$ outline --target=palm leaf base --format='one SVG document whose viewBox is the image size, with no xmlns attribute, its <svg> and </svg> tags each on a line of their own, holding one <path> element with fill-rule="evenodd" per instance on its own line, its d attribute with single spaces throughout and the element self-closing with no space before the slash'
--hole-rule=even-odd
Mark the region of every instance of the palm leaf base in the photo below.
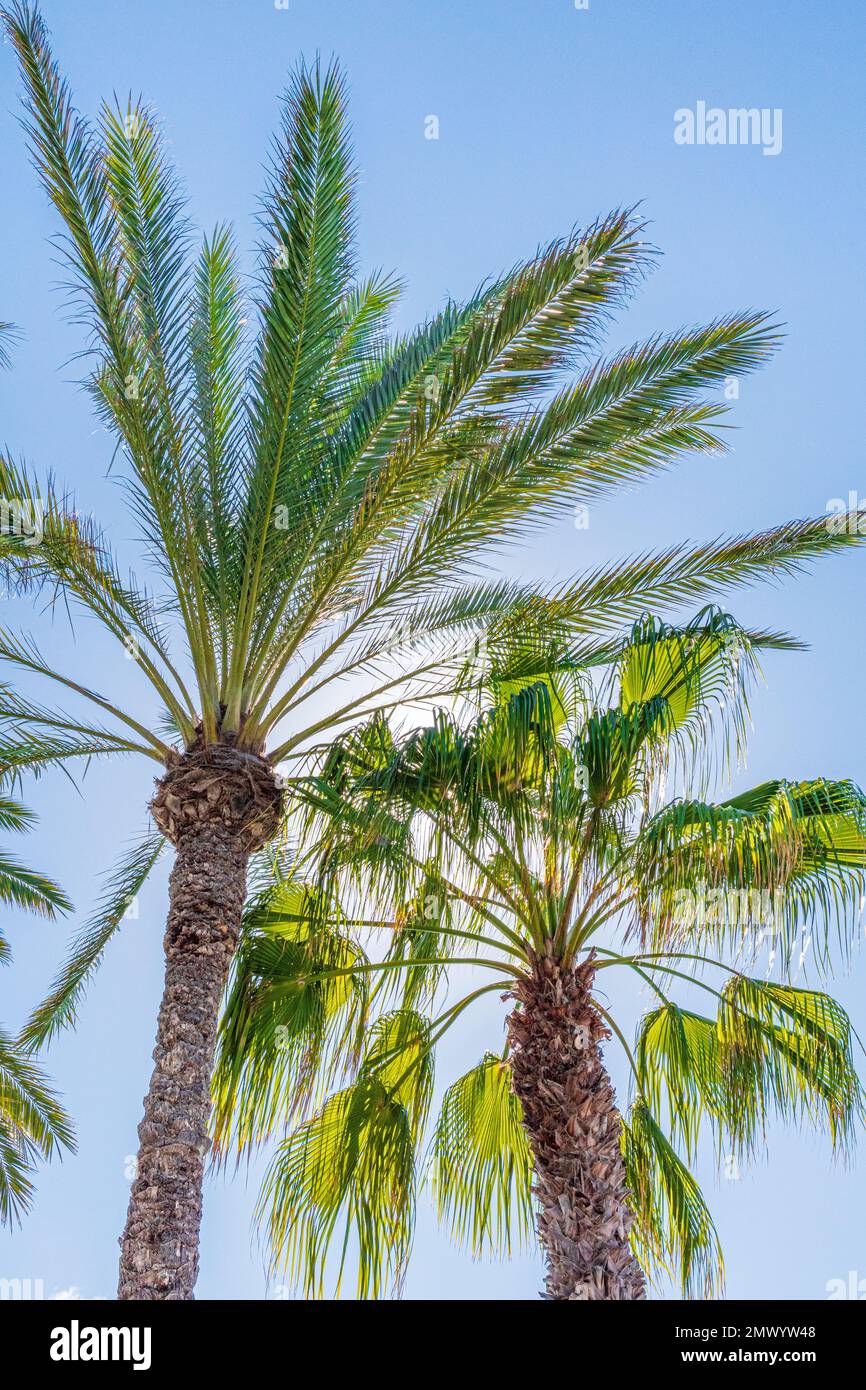
<svg viewBox="0 0 866 1390">
<path fill-rule="evenodd" d="M 621 1121 L 612 1087 L 601 1058 L 600 1042 L 610 1036 L 590 997 L 594 968 L 591 959 L 576 966 L 565 966 L 551 955 L 537 958 L 532 972 L 514 988 L 520 1006 L 509 1016 L 509 1044 L 514 1089 L 520 1101 L 532 1153 L 535 1175 L 534 1193 L 539 1206 L 538 1234 L 546 1259 L 546 1298 L 550 1300 L 635 1300 L 645 1298 L 644 1275 L 628 1244 L 631 1215 L 621 1150 Z"/>
<path fill-rule="evenodd" d="M 122 1244 L 118 1297 L 122 1300 L 192 1300 L 197 1273 L 204 1165 L 209 1148 L 210 1086 L 219 1008 L 230 964 L 237 942 L 246 892 L 247 842 L 218 816 L 213 822 L 181 834 L 170 882 L 170 906 L 165 940 L 166 972 L 154 1057 L 155 1064 L 139 1130 L 140 1145 Z M 224 792 L 226 780 L 217 783 Z"/>
<path fill-rule="evenodd" d="M 179 845 L 184 837 L 204 826 L 220 826 L 250 853 L 262 847 L 275 835 L 280 824 L 282 796 L 273 766 L 264 758 L 237 748 L 230 743 L 215 743 L 192 748 L 180 756 L 176 754 L 171 767 L 159 781 L 150 809 L 158 827 L 174 845 Z"/>
</svg>

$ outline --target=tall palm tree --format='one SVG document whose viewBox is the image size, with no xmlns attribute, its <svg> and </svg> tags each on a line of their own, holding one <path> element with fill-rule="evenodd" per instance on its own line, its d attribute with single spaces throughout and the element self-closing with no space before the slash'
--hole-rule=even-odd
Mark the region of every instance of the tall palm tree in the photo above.
<svg viewBox="0 0 866 1390">
<path fill-rule="evenodd" d="M 272 1132 L 280 1116 L 279 1031 L 295 1038 L 300 980 L 314 982 L 334 1034 L 367 973 L 381 978 L 380 1007 L 396 974 L 408 976 L 397 1006 L 373 1023 L 356 1079 L 296 1128 L 279 1147 L 259 1207 L 276 1256 L 319 1293 L 327 1247 L 340 1219 L 354 1227 L 361 1254 L 361 1292 L 379 1291 L 408 1254 L 416 1170 L 414 1155 L 429 1105 L 434 1044 L 472 1001 L 492 990 L 512 999 L 505 1054 L 490 1053 L 447 1091 L 433 1135 L 430 1168 L 442 1216 L 479 1253 L 529 1223 L 534 1193 L 548 1300 L 642 1299 L 645 1271 L 660 1265 L 678 1274 L 688 1294 L 718 1288 L 722 1262 L 713 1223 L 688 1167 L 705 1124 L 713 1129 L 720 1154 L 738 1159 L 759 1147 L 771 1114 L 827 1126 L 835 1149 L 847 1147 L 864 1112 L 851 1026 L 843 1008 L 821 991 L 753 976 L 742 956 L 765 933 L 787 968 L 808 921 L 819 963 L 827 963 L 832 922 L 853 938 L 866 874 L 866 797 L 848 781 L 769 782 L 721 802 L 707 799 L 714 747 L 742 749 L 749 687 L 759 649 L 790 645 L 784 635 L 746 632 L 714 608 L 678 628 L 644 617 L 617 650 L 599 653 L 597 670 L 519 637 L 489 652 L 485 707 L 470 726 L 443 712 L 432 725 L 395 742 L 382 717 L 336 746 L 308 794 L 320 823 L 313 839 L 325 851 L 320 880 L 304 903 L 297 884 L 274 885 L 252 914 L 227 1014 L 218 1074 L 220 1138 L 244 1147 Z M 631 1049 L 612 1002 L 609 971 L 631 970 L 657 998 Z M 371 888 L 390 915 L 390 949 L 371 962 L 348 932 L 354 896 L 369 898 Z M 460 958 L 494 977 L 430 1020 L 418 1006 Z M 601 1050 L 612 1036 L 624 1047 L 635 1085 L 630 1113 L 622 1118 Z M 345 914 L 324 932 L 316 903 L 331 900 L 342 892 Z M 670 997 L 677 984 L 709 998 L 711 1016 Z"/>
<path fill-rule="evenodd" d="M 131 511 L 152 572 L 153 594 L 123 574 L 103 531 L 8 457 L 2 461 L 0 491 L 42 505 L 42 540 L 12 557 L 21 587 L 51 587 L 122 643 L 164 713 L 129 709 L 43 657 L 31 640 L 0 632 L 0 660 L 58 685 L 98 712 L 98 720 L 17 702 L 22 768 L 87 756 L 134 755 L 158 764 L 160 778 L 150 807 L 158 830 L 120 862 L 117 881 L 26 1036 L 34 1047 L 69 1019 L 103 948 L 166 839 L 174 848 L 163 1001 L 121 1259 L 120 1298 L 190 1298 L 195 1281 L 213 1049 L 220 999 L 239 933 L 248 861 L 270 842 L 293 795 L 293 774 L 313 746 L 379 708 L 446 694 L 457 686 L 467 646 L 498 621 L 552 619 L 575 634 L 636 616 L 647 603 L 670 604 L 796 566 L 853 539 L 818 520 L 604 567 L 548 592 L 481 575 L 484 549 L 525 531 L 528 524 L 653 473 L 685 451 L 717 451 L 721 384 L 766 362 L 779 336 L 763 314 L 747 312 L 594 359 L 600 328 L 652 259 L 635 217 L 619 211 L 559 241 L 403 337 L 389 336 L 389 318 L 400 286 L 382 273 L 360 278 L 354 249 L 355 191 L 343 78 L 336 66 L 300 67 L 289 84 L 263 203 L 257 279 L 248 294 L 229 228 L 219 227 L 193 255 L 191 227 L 152 112 L 139 103 L 105 104 L 94 125 L 77 113 L 35 7 L 13 2 L 0 12 L 24 82 L 25 125 L 38 175 L 60 217 L 76 315 L 87 329 L 88 389 L 123 462 Z"/>
</svg>

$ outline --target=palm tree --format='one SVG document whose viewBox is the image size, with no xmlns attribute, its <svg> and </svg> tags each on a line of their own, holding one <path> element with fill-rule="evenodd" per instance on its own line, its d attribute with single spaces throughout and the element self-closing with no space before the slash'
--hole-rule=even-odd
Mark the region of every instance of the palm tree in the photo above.
<svg viewBox="0 0 866 1390">
<path fill-rule="evenodd" d="M 480 574 L 484 551 L 552 514 L 653 473 L 685 451 L 716 452 L 725 404 L 712 392 L 765 362 L 779 339 L 765 315 L 751 312 L 639 344 L 608 359 L 592 357 L 600 329 L 652 260 L 634 216 L 619 211 L 559 241 L 405 336 L 391 337 L 388 323 L 400 286 L 382 273 L 359 277 L 354 247 L 355 189 L 343 78 L 336 66 L 300 67 L 288 85 L 263 205 L 257 279 L 248 294 L 229 228 L 219 227 L 194 254 L 184 202 L 152 112 L 138 102 L 105 104 L 94 124 L 77 113 L 36 8 L 16 1 L 0 12 L 25 85 L 24 122 L 38 175 L 64 226 L 62 249 L 90 363 L 86 385 L 122 462 L 132 516 L 151 569 L 153 593 L 125 576 L 101 528 L 78 513 L 68 497 L 6 457 L 0 470 L 0 493 L 42 507 L 42 542 L 11 548 L 21 588 L 50 589 L 122 643 L 163 712 L 127 708 L 45 658 L 31 640 L 0 631 L 0 658 L 85 702 L 91 716 L 17 703 L 20 769 L 93 756 L 133 755 L 157 763 L 160 778 L 150 807 L 158 830 L 123 858 L 103 904 L 25 1035 L 34 1048 L 69 1020 L 100 955 L 166 840 L 174 847 L 164 993 L 121 1259 L 120 1298 L 190 1298 L 195 1284 L 213 1050 L 220 1000 L 240 930 L 248 863 L 274 836 L 310 749 L 377 710 L 455 690 L 468 646 L 497 622 L 548 615 L 576 635 L 635 617 L 648 603 L 667 605 L 797 566 L 855 539 L 816 520 L 604 567 L 548 592 Z"/>
<path fill-rule="evenodd" d="M 450 714 L 396 742 L 381 717 L 334 748 L 308 795 L 321 823 L 312 839 L 325 853 L 319 882 L 299 898 L 299 884 L 274 885 L 252 914 L 227 1014 L 219 1072 L 219 1136 L 244 1148 L 272 1132 L 282 1117 L 275 1027 L 295 1038 L 300 981 L 315 983 L 332 1035 L 346 1022 L 353 1002 L 347 989 L 372 972 L 385 984 L 373 1013 L 392 1003 L 386 983 L 404 973 L 402 999 L 372 1025 L 356 1078 L 281 1143 L 259 1202 L 274 1254 L 319 1293 L 327 1247 L 341 1218 L 354 1228 L 361 1255 L 361 1293 L 378 1292 L 408 1254 L 419 1142 L 430 1098 L 434 1044 L 472 1001 L 493 990 L 512 1000 L 505 1054 L 490 1053 L 447 1091 L 432 1137 L 430 1171 L 442 1217 L 476 1252 L 504 1245 L 530 1222 L 534 1193 L 548 1300 L 644 1298 L 645 1272 L 660 1266 L 678 1275 L 687 1293 L 712 1292 L 721 1279 L 721 1254 L 711 1218 L 688 1167 L 705 1124 L 715 1133 L 719 1156 L 743 1157 L 760 1146 L 771 1114 L 827 1127 L 835 1150 L 847 1147 L 864 1112 L 849 1019 L 833 998 L 786 978 L 803 923 L 817 937 L 819 964 L 828 961 L 830 922 L 853 938 L 866 874 L 866 797 L 848 781 L 769 782 L 721 802 L 707 800 L 714 748 L 743 750 L 749 685 L 759 649 L 791 646 L 785 635 L 744 631 L 725 613 L 710 608 L 680 628 L 643 617 L 616 651 L 598 652 L 596 668 L 518 635 L 488 653 L 485 705 L 469 727 Z M 631 970 L 657 998 L 631 1049 L 610 1002 L 609 970 Z M 348 931 L 353 902 L 374 891 L 391 922 L 385 958 L 370 962 Z M 431 1020 L 424 1013 L 447 967 L 461 961 L 494 976 Z M 621 1117 L 601 1049 L 612 1036 L 624 1047 L 635 1085 L 630 1113 Z M 769 936 L 786 970 L 780 984 L 747 973 L 758 929 Z M 714 1016 L 670 998 L 678 983 L 708 997 Z M 344 903 L 343 919 L 319 926 L 334 895 Z"/>
</svg>

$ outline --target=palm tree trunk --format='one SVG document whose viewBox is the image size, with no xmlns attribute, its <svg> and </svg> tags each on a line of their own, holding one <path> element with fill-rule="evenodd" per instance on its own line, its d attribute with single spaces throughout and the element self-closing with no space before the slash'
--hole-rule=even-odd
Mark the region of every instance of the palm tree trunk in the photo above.
<svg viewBox="0 0 866 1390">
<path fill-rule="evenodd" d="M 520 1005 L 509 1018 L 509 1044 L 514 1089 L 520 1101 L 534 1161 L 536 1194 L 540 1207 L 538 1234 L 546 1259 L 546 1298 L 550 1300 L 633 1300 L 645 1298 L 644 1275 L 628 1244 L 631 1218 L 620 1146 L 621 1120 L 599 1045 L 610 1034 L 590 999 L 594 967 L 591 958 L 572 968 L 549 956 L 537 958 L 532 975 L 515 988 Z"/>
<path fill-rule="evenodd" d="M 171 875 L 170 906 L 165 942 L 165 983 L 158 1023 L 153 1072 L 138 1132 L 140 1147 L 121 1249 L 119 1299 L 191 1299 L 196 1281 L 204 1167 L 209 1145 L 210 1083 L 220 1002 L 238 935 L 245 897 L 247 855 L 233 838 L 207 828 L 183 841 Z"/>
<path fill-rule="evenodd" d="M 165 986 L 159 1014 L 153 1072 L 139 1129 L 140 1146 L 121 1249 L 118 1297 L 122 1300 L 192 1300 L 197 1276 L 204 1168 L 209 1147 L 210 1083 L 221 1000 L 240 928 L 246 892 L 246 870 L 250 853 L 273 835 L 279 818 L 279 793 L 270 764 L 219 746 L 187 755 L 160 783 L 152 807 L 155 820 L 178 848 L 170 883 L 170 905 L 165 940 Z"/>
</svg>

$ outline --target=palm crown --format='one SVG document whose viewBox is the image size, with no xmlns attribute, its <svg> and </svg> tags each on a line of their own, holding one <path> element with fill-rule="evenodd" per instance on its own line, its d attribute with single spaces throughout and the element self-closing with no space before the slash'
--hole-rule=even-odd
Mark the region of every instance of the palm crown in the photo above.
<svg viewBox="0 0 866 1390">
<path fill-rule="evenodd" d="M 127 575 L 100 525 L 84 520 L 65 493 L 6 456 L 0 460 L 0 493 L 40 516 L 39 536 L 3 535 L 4 561 L 23 592 L 48 588 L 107 630 L 134 660 L 165 713 L 158 721 L 53 664 L 28 637 L 0 630 L 0 660 L 83 701 L 70 713 L 6 694 L 0 712 L 8 733 L 5 766 L 22 771 L 94 756 L 141 755 L 166 770 L 151 808 L 159 831 L 126 854 L 54 989 L 25 1032 L 34 1047 L 73 1018 L 85 984 L 167 838 L 176 846 L 165 1000 L 178 989 L 197 1018 L 198 1056 L 183 1061 L 207 1082 L 215 1017 L 239 925 L 247 859 L 272 837 L 306 759 L 335 734 L 406 699 L 444 699 L 466 680 L 466 655 L 481 635 L 544 631 L 588 647 L 650 605 L 663 608 L 797 566 L 858 539 L 819 520 L 790 523 L 761 534 L 634 557 L 548 589 L 481 577 L 484 549 L 563 509 L 654 473 L 685 451 L 716 453 L 725 409 L 717 388 L 766 362 L 780 335 L 764 314 L 749 311 L 598 357 L 601 329 L 653 260 L 638 220 L 618 211 L 551 245 L 401 338 L 389 329 L 399 284 L 384 274 L 360 276 L 354 247 L 355 189 L 343 78 L 336 65 L 299 68 L 288 86 L 261 211 L 258 275 L 246 285 L 230 229 L 220 226 L 195 249 L 184 201 L 153 113 L 139 102 L 104 104 L 94 124 L 77 113 L 36 8 L 20 1 L 0 11 L 25 84 L 24 123 L 38 174 L 65 227 L 61 242 L 75 313 L 86 332 L 87 388 L 122 461 L 128 499 L 151 574 L 151 590 Z M 208 1104 L 184 1116 L 169 1072 L 157 1068 L 147 1102 L 172 1128 L 156 1143 L 151 1112 L 133 1193 L 122 1297 L 192 1296 Z M 176 1006 L 160 1016 L 159 1057 L 184 1047 Z M 216 863 L 207 891 L 190 914 L 190 886 Z M 163 1181 L 163 1155 L 184 1151 L 170 1182 Z M 181 1215 L 186 1223 L 174 1242 L 160 1237 Z M 282 790 L 273 773 L 278 763 L 289 768 Z"/>
<path fill-rule="evenodd" d="M 26 124 L 40 177 L 66 225 L 63 247 L 95 364 L 87 386 L 127 465 L 128 496 L 159 587 L 153 597 L 121 575 L 106 538 L 46 487 L 41 545 L 12 547 L 22 582 L 57 584 L 129 647 L 162 699 L 182 745 L 225 738 L 283 760 L 310 739 L 412 679 L 442 677 L 430 661 L 414 662 L 328 717 L 305 724 L 300 712 L 308 699 L 347 674 L 369 675 L 380 659 L 412 650 L 413 640 L 468 634 L 544 599 L 513 584 L 472 582 L 472 563 L 481 546 L 504 539 L 513 527 L 652 472 L 685 450 L 717 452 L 725 403 L 701 393 L 764 362 L 779 338 L 763 314 L 746 314 L 638 345 L 604 361 L 591 356 L 607 313 L 623 299 L 651 258 L 634 218 L 619 212 L 557 243 L 400 340 L 386 333 L 399 286 L 380 274 L 358 281 L 353 247 L 355 177 L 349 152 L 344 81 L 336 68 L 299 70 L 288 90 L 262 213 L 261 269 L 252 306 L 244 289 L 230 232 L 222 227 L 190 258 L 191 233 L 153 115 L 142 106 L 104 107 L 95 130 L 76 113 L 36 13 L 20 4 L 6 10 L 6 28 L 19 56 L 26 89 Z M 749 540 L 637 559 L 576 581 L 547 596 L 552 617 L 588 632 L 605 616 L 635 615 L 649 600 L 673 601 L 846 543 L 822 525 L 802 522 Z M 131 749 L 164 762 L 172 740 L 90 691 L 77 690 L 123 728 L 78 733 L 107 753 Z M 3 658 L 56 681 L 66 679 L 7 634 Z M 37 483 L 8 457 L 3 464 L 3 489 L 12 497 L 37 497 Z M 167 620 L 179 621 L 186 652 L 172 661 Z"/>
<path fill-rule="evenodd" d="M 407 1258 L 419 1170 L 415 1157 L 429 1112 L 434 1044 L 480 994 L 507 989 L 517 1002 L 504 1055 L 490 1054 L 447 1090 L 432 1135 L 427 1167 L 444 1221 L 476 1253 L 507 1249 L 513 1232 L 531 1226 L 533 1180 L 552 1296 L 631 1296 L 597 1283 L 573 1253 L 596 1212 L 582 1210 L 568 1230 L 569 1201 L 554 1148 L 568 1129 L 587 1164 L 619 1161 L 599 1146 L 599 1130 L 622 1150 L 619 1201 L 627 1203 L 633 1247 L 647 1271 L 666 1268 L 692 1293 L 718 1288 L 723 1265 L 713 1222 L 688 1168 L 704 1126 L 714 1133 L 719 1156 L 749 1156 L 761 1143 L 771 1114 L 827 1127 L 834 1147 L 845 1149 L 863 1112 L 850 1023 L 839 1005 L 818 990 L 753 977 L 741 957 L 766 935 L 787 968 L 805 922 L 816 939 L 816 961 L 825 963 L 834 925 L 848 944 L 866 869 L 866 798 L 849 782 L 769 783 L 722 802 L 665 794 L 666 783 L 699 790 L 713 780 L 712 752 L 743 748 L 749 685 L 759 650 L 790 645 L 782 635 L 743 631 L 724 613 L 709 609 L 681 628 L 646 618 L 591 671 L 564 652 L 514 645 L 486 653 L 484 708 L 471 724 L 444 713 L 430 726 L 396 741 L 381 718 L 342 742 L 308 792 L 322 864 L 317 885 L 277 881 L 252 911 L 226 1018 L 218 1078 L 220 1141 L 246 1147 L 280 1126 L 311 1067 L 331 1081 L 326 1046 L 313 1056 L 297 1019 L 318 1009 L 321 1041 L 341 1037 L 353 1018 L 373 1015 L 357 1078 L 289 1134 L 273 1163 L 259 1203 L 275 1256 L 319 1293 L 331 1235 L 345 1219 L 360 1249 L 360 1291 L 379 1292 Z M 563 1110 L 554 1098 L 569 1084 L 582 1029 L 587 1047 L 615 1034 L 629 1061 L 635 1092 L 626 1122 L 607 1123 L 613 1098 L 597 1080 Z M 607 996 L 610 969 L 634 971 L 657 1001 L 630 1048 Z M 372 889 L 391 930 L 387 954 L 371 961 L 348 924 Z M 438 987 L 460 959 L 493 978 L 435 1012 Z M 685 983 L 710 998 L 713 1015 L 678 1005 L 670 994 Z M 564 1048 L 568 1065 L 554 1078 L 530 1064 L 540 1030 L 542 1070 Z M 342 918 L 329 917 L 323 904 L 343 899 Z M 627 1258 L 620 1250 L 614 1262 L 621 1287 Z"/>
</svg>

